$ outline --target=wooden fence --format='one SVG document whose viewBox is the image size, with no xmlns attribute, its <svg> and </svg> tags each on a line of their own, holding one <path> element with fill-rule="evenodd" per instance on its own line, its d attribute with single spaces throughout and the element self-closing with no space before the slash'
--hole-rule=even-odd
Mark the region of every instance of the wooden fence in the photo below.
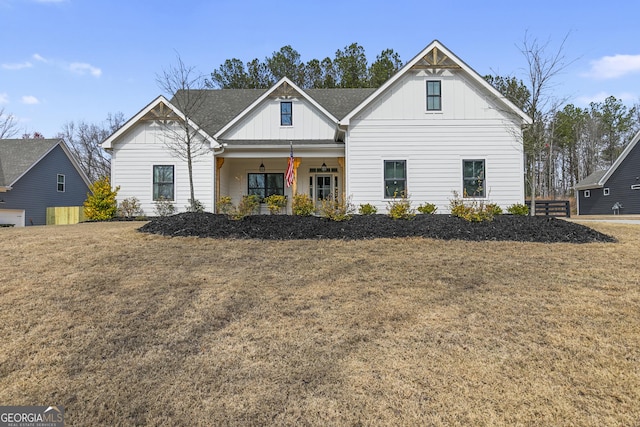
<svg viewBox="0 0 640 427">
<path fill-rule="evenodd" d="M 560 217 L 570 217 L 570 200 L 535 200 L 535 215 L 545 216 Z M 531 200 L 525 200 L 525 204 L 531 209 Z"/>
<path fill-rule="evenodd" d="M 84 208 L 81 206 L 72 206 L 70 207 L 48 207 L 46 213 L 46 225 L 53 225 L 76 224 L 85 221 Z"/>
</svg>

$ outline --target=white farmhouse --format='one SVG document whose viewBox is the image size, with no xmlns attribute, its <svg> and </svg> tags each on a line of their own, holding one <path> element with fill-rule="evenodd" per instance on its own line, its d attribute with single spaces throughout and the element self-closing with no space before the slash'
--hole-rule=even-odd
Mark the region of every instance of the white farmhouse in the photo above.
<svg viewBox="0 0 640 427">
<path fill-rule="evenodd" d="M 215 211 L 216 202 L 222 196 L 231 196 L 235 203 L 246 194 L 268 195 L 306 193 L 317 203 L 324 198 L 346 195 L 357 206 L 368 202 L 384 212 L 390 199 L 408 194 L 414 206 L 426 202 L 436 204 L 440 213 L 447 213 L 453 194 L 506 206 L 524 201 L 522 126 L 531 122 L 530 118 L 498 92 L 479 75 L 438 41 L 433 41 L 379 89 L 302 89 L 285 77 L 268 90 L 236 89 L 207 90 L 201 109 L 193 117 L 197 137 L 205 142 L 208 151 L 195 159 L 193 174 L 196 198 L 210 211 Z M 156 200 L 162 197 L 172 200 L 178 211 L 184 211 L 190 200 L 187 164 L 166 147 L 174 135 L 167 123 L 178 123 L 184 116 L 172 102 L 161 96 L 149 104 L 102 144 L 112 155 L 112 185 L 121 187 L 117 198 L 138 197 L 146 214 L 153 214 Z M 285 170 L 293 152 L 294 180 L 290 187 L 286 185 Z M 172 101 L 186 94 L 178 92 Z"/>
</svg>

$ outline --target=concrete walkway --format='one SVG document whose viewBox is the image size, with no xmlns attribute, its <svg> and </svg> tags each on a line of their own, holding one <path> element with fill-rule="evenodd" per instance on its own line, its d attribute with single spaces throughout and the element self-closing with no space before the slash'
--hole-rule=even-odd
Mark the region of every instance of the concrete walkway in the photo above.
<svg viewBox="0 0 640 427">
<path fill-rule="evenodd" d="M 605 222 L 627 224 L 631 224 L 640 225 L 640 215 L 583 215 L 581 216 L 575 216 L 565 219 L 574 222 Z"/>
</svg>

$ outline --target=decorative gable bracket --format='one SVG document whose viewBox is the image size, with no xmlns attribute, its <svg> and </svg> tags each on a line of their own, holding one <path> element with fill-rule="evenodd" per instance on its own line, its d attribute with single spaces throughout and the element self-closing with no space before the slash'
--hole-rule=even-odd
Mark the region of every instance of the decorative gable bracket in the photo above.
<svg viewBox="0 0 640 427">
<path fill-rule="evenodd" d="M 269 98 L 283 98 L 287 99 L 293 97 L 299 97 L 302 95 L 295 88 L 286 81 L 283 81 L 278 87 L 269 94 Z"/>
<path fill-rule="evenodd" d="M 435 69 L 461 69 L 461 66 L 451 59 L 436 47 L 433 47 L 433 49 L 420 59 L 416 64 L 410 68 L 414 70 Z"/>
</svg>

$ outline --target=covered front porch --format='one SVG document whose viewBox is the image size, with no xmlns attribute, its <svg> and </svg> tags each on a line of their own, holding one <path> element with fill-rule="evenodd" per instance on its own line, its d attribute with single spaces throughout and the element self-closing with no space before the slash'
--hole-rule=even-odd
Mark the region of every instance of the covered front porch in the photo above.
<svg viewBox="0 0 640 427">
<path fill-rule="evenodd" d="M 280 144 L 276 147 L 256 147 L 252 150 L 228 146 L 223 154 L 216 156 L 215 185 L 215 197 L 216 207 L 221 197 L 229 196 L 235 206 L 245 195 L 256 194 L 262 199 L 273 194 L 279 194 L 287 197 L 286 213 L 292 214 L 291 202 L 294 194 L 308 194 L 318 208 L 324 199 L 340 197 L 345 191 L 345 174 L 344 145 L 331 142 L 321 147 L 317 144 L 312 146 L 291 144 Z M 293 152 L 293 179 L 291 186 L 287 186 L 286 173 L 291 152 Z M 262 203 L 260 209 L 261 214 L 269 213 L 266 204 Z"/>
</svg>

